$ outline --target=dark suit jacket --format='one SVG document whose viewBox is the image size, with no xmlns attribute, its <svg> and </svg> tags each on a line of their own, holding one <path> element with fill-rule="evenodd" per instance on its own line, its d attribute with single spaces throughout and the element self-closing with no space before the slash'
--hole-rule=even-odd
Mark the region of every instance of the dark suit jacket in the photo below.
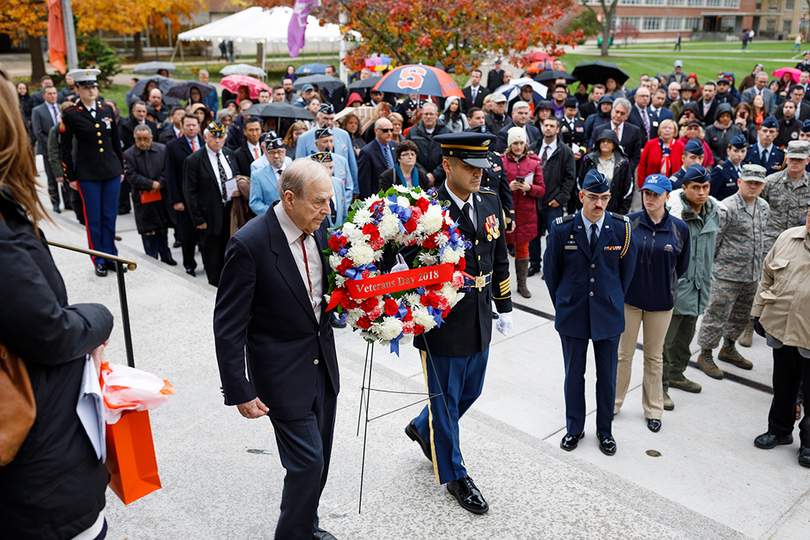
<svg viewBox="0 0 810 540">
<path fill-rule="evenodd" d="M 182 186 L 183 178 L 183 172 L 185 160 L 193 153 L 185 135 L 173 140 L 166 144 L 165 153 L 165 176 L 170 205 L 185 203 L 185 199 Z M 203 147 L 205 143 L 201 135 L 197 135 L 197 148 L 199 149 Z"/>
<path fill-rule="evenodd" d="M 511 118 L 508 123 L 498 132 L 494 150 L 495 152 L 503 153 L 507 147 L 508 137 L 508 130 L 516 125 Z M 530 145 L 541 138 L 542 138 L 542 134 L 538 128 L 531 124 L 526 124 L 525 128 L 526 128 L 528 139 L 527 144 Z"/>
<path fill-rule="evenodd" d="M 647 141 L 646 132 L 625 120 L 620 143 L 623 148 L 625 156 L 629 159 L 631 174 L 635 171 L 640 161 L 641 153 Z M 610 122 L 595 129 L 592 135 L 589 148 L 593 149 L 596 148 L 596 139 L 604 129 L 610 129 Z"/>
<path fill-rule="evenodd" d="M 587 119 L 590 115 L 595 114 L 598 110 L 597 104 L 592 101 L 588 101 L 579 106 L 579 113 L 582 118 Z"/>
<path fill-rule="evenodd" d="M 714 123 L 716 117 L 716 113 L 719 102 L 716 100 L 712 100 L 711 104 L 707 113 L 704 115 L 704 99 L 697 100 L 698 112 L 697 116 L 704 124 L 704 126 L 708 126 Z"/>
<path fill-rule="evenodd" d="M 238 169 L 235 173 L 247 176 L 250 176 L 250 166 L 256 157 L 249 151 L 247 140 L 245 140 L 234 153 Z M 260 158 L 262 153 L 260 149 Z"/>
<path fill-rule="evenodd" d="M 125 150 L 135 145 L 134 136 L 134 130 L 138 123 L 136 119 L 131 115 L 121 122 L 119 127 L 120 137 L 123 144 L 123 149 Z M 157 141 L 159 134 L 155 123 L 147 119 L 145 123 L 151 130 L 154 140 Z"/>
<path fill-rule="evenodd" d="M 42 103 L 32 109 L 31 115 L 32 127 L 37 143 L 37 153 L 44 156 L 48 155 L 47 147 L 48 137 L 50 130 L 54 125 L 54 120 L 51 112 L 50 105 L 46 103 Z"/>
<path fill-rule="evenodd" d="M 164 128 L 160 133 L 158 137 L 158 141 L 162 144 L 167 144 L 178 137 L 175 134 L 173 127 L 173 125 L 169 125 Z"/>
<path fill-rule="evenodd" d="M 330 97 L 325 89 L 320 92 L 334 107 L 336 112 L 342 111 L 345 107 L 345 102 L 348 97 L 346 86 L 342 86 L 331 90 L 333 91 Z"/>
<path fill-rule="evenodd" d="M 219 235 L 224 219 L 230 216 L 224 216 L 221 189 L 217 173 L 213 168 L 208 156 L 207 150 L 203 147 L 186 159 L 183 172 L 183 191 L 190 216 L 195 227 L 205 223 L 207 228 L 199 231 L 204 234 Z M 224 146 L 221 152 L 231 169 L 234 175 L 238 174 L 238 167 L 232 151 Z"/>
<path fill-rule="evenodd" d="M 380 145 L 376 138 L 362 148 L 357 158 L 358 180 L 361 199 L 369 196 L 378 193 L 380 176 L 389 168 L 386 164 Z M 399 144 L 392 141 L 387 144 L 391 152 L 391 159 L 395 160 L 394 150 Z"/>
<path fill-rule="evenodd" d="M 225 404 L 232 405 L 248 402 L 258 396 L 268 408 L 270 417 L 285 420 L 302 418 L 310 412 L 314 400 L 319 363 L 324 362 L 335 394 L 339 393 L 339 373 L 333 333 L 325 308 L 326 302 L 321 303 L 320 322 L 316 319 L 289 245 L 272 207 L 236 232 L 228 244 L 214 312 L 214 329 L 216 350 Z M 326 219 L 314 237 L 320 249 L 327 248 Z M 323 254 L 319 254 L 323 271 L 322 282 L 326 293 L 328 264 Z M 246 362 L 249 380 L 244 376 Z"/>
<path fill-rule="evenodd" d="M 503 85 L 504 69 L 498 70 L 493 69 L 488 72 L 487 81 L 487 88 L 491 94 L 493 92 L 498 88 Z"/>
<path fill-rule="evenodd" d="M 471 87 L 466 87 L 461 90 L 464 95 L 464 99 L 460 102 L 465 113 L 471 108 L 475 107 L 482 108 L 484 97 L 490 93 L 488 89 L 482 85 L 479 85 L 475 101 L 472 98 L 472 94 Z"/>
</svg>

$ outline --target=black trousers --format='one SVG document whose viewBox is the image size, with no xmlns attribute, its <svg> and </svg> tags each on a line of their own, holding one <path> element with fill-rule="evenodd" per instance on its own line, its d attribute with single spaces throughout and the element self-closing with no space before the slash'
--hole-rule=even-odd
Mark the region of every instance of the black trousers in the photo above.
<svg viewBox="0 0 810 540">
<path fill-rule="evenodd" d="M 132 206 L 130 197 L 132 192 L 131 187 L 128 181 L 125 178 L 121 183 L 119 195 L 118 212 L 119 215 L 128 213 L 132 210 Z"/>
<path fill-rule="evenodd" d="M 231 202 L 228 202 L 223 208 L 223 217 L 220 231 L 213 231 L 209 229 L 200 232 L 202 247 L 202 253 L 205 270 L 209 284 L 214 286 L 218 286 L 221 273 L 224 266 L 224 255 L 227 244 L 230 237 L 230 224 Z"/>
<path fill-rule="evenodd" d="M 319 500 L 328 476 L 332 446 L 336 407 L 336 395 L 330 381 L 324 361 L 319 361 L 315 400 L 309 413 L 303 418 L 292 420 L 282 420 L 271 418 L 273 424 L 281 462 L 286 471 L 280 508 L 281 512 L 275 532 L 275 540 L 311 540 L 318 527 L 317 511 Z"/>
<path fill-rule="evenodd" d="M 49 197 L 54 208 L 59 208 L 60 204 L 60 197 L 59 193 L 60 189 L 60 184 L 56 181 L 56 177 L 51 167 L 47 155 L 43 155 L 43 162 L 47 180 Z M 67 186 L 61 187 L 62 194 L 62 198 L 66 207 L 69 205 L 69 198 L 65 189 Z"/>
<path fill-rule="evenodd" d="M 142 235 L 142 240 L 145 252 L 149 256 L 157 259 L 159 258 L 164 261 L 172 259 L 171 252 L 168 245 L 168 238 L 167 229 L 160 228 Z"/>
<path fill-rule="evenodd" d="M 192 221 L 188 210 L 175 212 L 176 220 L 175 231 L 181 242 L 181 246 L 183 258 L 183 264 L 184 268 L 194 270 L 197 266 L 195 255 L 197 244 L 200 236 Z"/>
<path fill-rule="evenodd" d="M 786 345 L 778 349 L 773 349 L 774 366 L 773 371 L 773 384 L 774 394 L 768 418 L 768 432 L 781 437 L 793 433 L 795 421 L 795 407 L 800 386 L 805 396 L 810 395 L 810 359 L 801 356 L 797 347 Z M 801 445 L 810 447 L 810 417 L 805 410 L 805 414 L 799 424 Z"/>
</svg>

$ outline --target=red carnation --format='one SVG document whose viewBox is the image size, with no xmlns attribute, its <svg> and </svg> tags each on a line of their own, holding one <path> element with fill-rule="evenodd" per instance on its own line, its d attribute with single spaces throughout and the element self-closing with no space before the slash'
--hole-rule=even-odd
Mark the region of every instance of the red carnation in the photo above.
<svg viewBox="0 0 810 540">
<path fill-rule="evenodd" d="M 424 326 L 416 324 L 414 326 L 414 335 L 419 335 L 424 332 Z"/>
<path fill-rule="evenodd" d="M 374 224 L 370 223 L 363 226 L 362 230 L 363 234 L 371 236 L 372 238 L 379 237 L 379 230 Z"/>
<path fill-rule="evenodd" d="M 352 268 L 353 268 L 353 264 L 351 260 L 348 258 L 344 258 L 341 262 L 337 270 L 341 275 L 345 275 L 346 271 Z"/>
<path fill-rule="evenodd" d="M 372 322 L 367 316 L 363 316 L 357 321 L 356 325 L 361 328 L 363 329 L 367 329 L 371 327 Z"/>
<path fill-rule="evenodd" d="M 341 298 L 340 305 L 343 309 L 348 310 L 355 309 L 359 304 L 351 298 L 347 293 Z M 345 287 L 338 290 L 345 290 Z"/>
<path fill-rule="evenodd" d="M 438 246 L 437 238 L 438 232 L 432 234 L 425 239 L 423 243 L 423 248 L 430 250 L 436 249 Z"/>
<path fill-rule="evenodd" d="M 331 236 L 329 240 L 329 246 L 331 250 L 336 252 L 340 250 L 341 244 L 340 240 L 335 236 Z"/>
<path fill-rule="evenodd" d="M 417 220 L 412 217 L 408 221 L 404 223 L 404 227 L 407 233 L 409 234 L 413 232 L 416 228 L 417 226 Z"/>
<path fill-rule="evenodd" d="M 411 209 L 412 215 L 412 219 L 416 219 L 417 221 L 422 217 L 423 213 L 418 207 L 412 207 Z"/>
<path fill-rule="evenodd" d="M 430 203 L 428 199 L 420 197 L 416 201 L 416 206 L 420 209 L 422 213 L 426 213 L 430 205 Z"/>
<path fill-rule="evenodd" d="M 396 301 L 392 299 L 386 299 L 384 303 L 384 310 L 386 315 L 390 316 L 394 316 L 398 311 L 399 307 Z"/>
<path fill-rule="evenodd" d="M 404 316 L 403 316 L 402 320 L 404 323 L 409 322 L 413 320 L 413 317 L 412 312 L 410 307 L 406 307 L 407 311 L 406 315 Z"/>
<path fill-rule="evenodd" d="M 385 241 L 378 235 L 377 237 L 373 237 L 370 241 L 370 247 L 375 250 L 379 250 L 380 249 L 385 245 Z"/>
<path fill-rule="evenodd" d="M 362 302 L 360 307 L 363 311 L 367 313 L 371 311 L 378 306 L 378 300 L 375 296 L 367 299 Z"/>
<path fill-rule="evenodd" d="M 456 265 L 456 271 L 462 272 L 465 270 L 466 266 L 466 261 L 464 257 L 461 257 Z"/>
</svg>

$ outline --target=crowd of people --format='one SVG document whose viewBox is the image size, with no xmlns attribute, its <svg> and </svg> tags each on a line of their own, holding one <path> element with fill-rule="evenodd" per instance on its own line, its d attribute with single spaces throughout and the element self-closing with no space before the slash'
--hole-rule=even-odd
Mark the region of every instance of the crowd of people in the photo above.
<svg viewBox="0 0 810 540">
<path fill-rule="evenodd" d="M 60 196 L 87 227 L 91 246 L 114 254 L 115 215 L 133 208 L 146 254 L 174 266 L 168 231 L 173 228 L 186 273 L 196 276 L 195 252 L 200 249 L 208 282 L 219 289 L 215 319 L 217 348 L 226 399 L 248 419 L 270 414 L 287 461 L 303 450 L 312 460 L 287 467 L 290 492 L 307 499 L 307 510 L 282 510 L 279 528 L 307 535 L 327 473 L 338 381 L 332 330 L 346 325 L 323 308 L 323 258 L 315 256 L 324 229 L 342 226 L 353 202 L 396 186 L 429 190 L 449 204 L 464 233 L 476 238 L 466 267 L 481 270 L 480 299 L 455 308 L 440 331 L 430 332 L 430 347 L 441 368 L 426 382 L 433 396 L 444 390 L 457 409 L 432 404 L 406 428 L 461 506 L 474 513 L 486 513 L 488 504 L 465 470 L 457 445 L 458 420 L 481 393 L 493 318 L 504 336 L 511 330 L 511 272 L 522 298 L 545 280 L 556 314 L 565 365 L 566 433 L 559 446 L 572 452 L 584 437 L 586 352 L 590 340 L 596 354 L 597 439 L 604 455 L 617 453 L 611 422 L 626 400 L 639 329 L 644 325 L 642 404 L 647 427 L 655 434 L 663 428 L 664 412 L 675 410 L 672 389 L 698 394 L 702 385 L 685 377 L 695 333 L 700 351 L 696 366 L 714 380 L 726 377 L 714 359 L 747 371 L 755 365 L 736 346 L 750 347 L 756 331 L 774 351 L 774 396 L 766 431 L 753 442 L 763 450 L 793 442 L 792 433 L 810 377 L 810 317 L 806 281 L 810 275 L 810 52 L 799 65 L 800 80 L 770 79 L 760 63 L 737 85 L 734 73 L 690 74 L 679 59 L 668 74 L 642 75 L 636 84 L 620 84 L 613 78 L 571 92 L 565 78 L 548 83 L 545 98 L 530 84 L 505 92 L 499 90 L 514 77 L 497 62 L 487 75 L 475 68 L 460 98 L 328 90 L 305 84 L 296 92 L 293 72 L 253 100 L 246 86 L 233 95 L 191 93 L 187 104 L 168 105 L 157 86 L 127 97 L 128 118 L 120 119 L 116 105 L 99 97 L 94 70 L 72 72 L 61 92 L 44 78 L 41 91 L 29 97 L 24 83 L 17 85 L 18 108 L 38 154 L 43 156 L 53 211 L 60 212 Z M 285 278 L 268 269 L 281 244 L 295 251 L 287 269 L 302 276 L 311 306 L 283 321 L 273 309 L 250 314 L 259 294 L 293 306 L 297 287 L 288 294 L 269 285 Z M 274 362 L 251 356 L 262 347 L 279 347 L 314 358 L 315 369 L 251 385 L 244 378 L 246 342 L 250 374 L 261 381 Z M 281 101 L 311 111 L 313 120 L 254 117 L 251 105 Z M 308 402 L 271 403 L 280 379 L 288 376 L 306 381 Z M 799 465 L 810 467 L 810 420 L 806 414 L 800 424 Z M 288 331 L 293 318 L 301 325 L 300 340 L 252 325 L 251 316 Z M 499 225 L 485 236 L 475 225 L 490 213 Z M 28 199 L 18 200 L 35 220 L 44 218 Z M 476 324 L 489 329 L 472 340 L 461 339 Z M 299 441 L 305 431 L 318 434 L 314 448 Z M 115 267 L 94 257 L 96 275 Z M 25 191 L 4 185 L 4 196 L 24 197 Z M 269 233 L 248 223 L 258 218 L 272 225 Z M 314 538 L 334 538 L 319 528 L 315 513 Z M 372 110 L 372 121 L 354 111 L 358 106 Z M 470 371 L 461 375 L 448 368 L 457 364 Z M 255 264 L 251 282 L 241 270 Z M 294 424 L 303 413 L 306 425 Z"/>
</svg>

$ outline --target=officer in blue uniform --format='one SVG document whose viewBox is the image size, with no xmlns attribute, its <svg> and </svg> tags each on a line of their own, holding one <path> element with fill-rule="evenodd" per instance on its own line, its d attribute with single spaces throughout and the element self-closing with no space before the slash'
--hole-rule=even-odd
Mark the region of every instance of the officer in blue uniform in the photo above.
<svg viewBox="0 0 810 540">
<path fill-rule="evenodd" d="M 710 175 L 711 179 L 710 195 L 719 200 L 729 197 L 738 191 L 737 180 L 741 177 L 743 160 L 747 153 L 748 146 L 745 135 L 739 134 L 734 137 L 729 141 L 728 150 L 728 158 L 715 166 Z"/>
<path fill-rule="evenodd" d="M 335 130 L 327 127 L 315 128 L 315 136 L 314 143 L 315 149 L 310 154 L 326 152 L 331 153 L 333 167 L 334 167 L 332 175 L 340 179 L 343 184 L 346 197 L 351 201 L 355 192 L 355 183 L 352 176 L 349 162 L 341 155 L 334 151 L 335 147 Z"/>
<path fill-rule="evenodd" d="M 786 162 L 784 150 L 774 145 L 773 142 L 778 135 L 778 123 L 775 117 L 771 116 L 764 120 L 758 129 L 759 139 L 757 143 L 750 146 L 747 154 L 742 164 L 753 164 L 760 165 L 766 168 L 766 176 L 782 170 L 785 166 Z"/>
<path fill-rule="evenodd" d="M 466 272 L 474 278 L 469 284 L 469 289 L 440 326 L 414 339 L 414 344 L 421 352 L 423 368 L 430 397 L 427 407 L 405 428 L 406 436 L 419 443 L 426 457 L 433 462 L 436 477 L 458 501 L 461 506 L 472 513 L 481 514 L 488 510 L 488 504 L 467 473 L 459 447 L 459 420 L 481 394 L 488 357 L 492 328 L 492 300 L 500 314 L 495 326 L 505 337 L 512 328 L 511 287 L 502 207 L 497 192 L 480 187 L 483 170 L 491 167 L 488 157 L 488 148 L 496 139 L 494 135 L 462 132 L 436 136 L 435 140 L 441 144 L 442 166 L 448 178 L 437 190 L 437 198 L 449 206 L 449 212 L 469 246 L 465 249 Z"/>
<path fill-rule="evenodd" d="M 117 124 L 112 106 L 98 100 L 97 69 L 72 70 L 67 74 L 75 80 L 80 98 L 76 105 L 64 110 L 59 128 L 61 133 L 61 144 L 60 149 L 65 179 L 69 182 L 75 182 L 83 202 L 90 249 L 117 255 L 114 239 L 120 187 L 123 174 L 123 157 Z M 92 257 L 97 276 L 106 276 L 108 269 L 115 270 L 115 264 L 102 258 Z M 74 136 L 77 143 L 75 162 L 72 155 Z"/>
<path fill-rule="evenodd" d="M 630 222 L 625 216 L 605 211 L 610 198 L 610 185 L 598 170 L 590 170 L 584 179 L 579 197 L 583 207 L 576 214 L 557 218 L 552 225 L 544 258 L 545 280 L 556 311 L 555 327 L 561 338 L 565 367 L 566 434 L 561 441 L 561 448 L 567 451 L 574 450 L 583 436 L 586 410 L 584 379 L 588 341 L 592 341 L 596 360 L 597 433 L 602 453 L 611 456 L 617 451 L 611 428 L 616 382 L 619 338 L 624 330 L 624 299 L 635 270 L 636 246 L 632 240 Z"/>
<path fill-rule="evenodd" d="M 685 144 L 682 156 L 682 167 L 669 178 L 673 189 L 681 189 L 683 182 L 683 177 L 690 166 L 694 164 L 702 164 L 705 150 L 702 140 L 698 138 L 692 138 Z"/>
</svg>

